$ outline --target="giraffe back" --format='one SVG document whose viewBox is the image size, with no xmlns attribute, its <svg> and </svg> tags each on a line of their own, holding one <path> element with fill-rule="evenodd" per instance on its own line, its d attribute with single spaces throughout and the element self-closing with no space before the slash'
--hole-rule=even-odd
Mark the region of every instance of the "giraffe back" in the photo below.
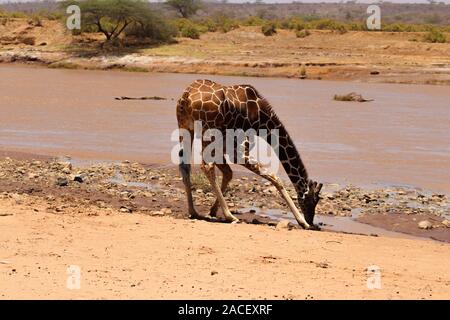
<svg viewBox="0 0 450 320">
<path fill-rule="evenodd" d="M 177 104 L 177 116 L 179 127 L 184 129 L 193 130 L 193 125 L 194 121 L 202 121 L 204 129 L 214 128 L 219 130 L 232 129 L 240 129 L 247 130 L 250 128 L 258 129 L 261 123 L 267 123 L 273 115 L 272 109 L 266 99 L 261 96 L 252 85 L 241 85 L 225 86 L 209 80 L 196 80 L 186 88 Z"/>
</svg>

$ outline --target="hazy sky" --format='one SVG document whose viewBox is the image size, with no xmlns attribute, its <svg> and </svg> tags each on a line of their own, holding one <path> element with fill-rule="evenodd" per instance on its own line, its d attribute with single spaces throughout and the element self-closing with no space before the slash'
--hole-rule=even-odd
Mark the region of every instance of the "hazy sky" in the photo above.
<svg viewBox="0 0 450 320">
<path fill-rule="evenodd" d="M 426 0 L 391 0 L 388 2 L 397 3 L 428 3 L 428 1 Z M 298 2 L 310 3 L 313 2 L 324 2 L 333 3 L 342 2 L 339 0 L 299 0 Z M 268 3 L 290 3 L 293 1 L 291 0 L 263 0 L 263 2 Z M 0 0 L 0 3 L 9 2 L 22 2 L 37 1 L 41 1 L 39 0 Z M 374 3 L 379 2 L 376 0 L 357 0 L 358 3 Z M 228 0 L 228 2 L 253 2 L 253 0 Z M 443 2 L 447 4 L 450 4 L 450 0 L 438 0 L 435 2 Z M 151 0 L 149 1 L 160 2 L 164 2 L 161 0 Z M 344 3 L 347 0 L 343 0 Z"/>
<path fill-rule="evenodd" d="M 397 3 L 428 3 L 428 0 L 391 0 L 388 2 Z M 338 3 L 342 1 L 338 0 L 299 0 L 298 2 L 310 3 L 313 2 L 319 2 Z M 291 3 L 293 0 L 263 0 L 263 2 L 268 3 Z M 37 1 L 41 1 L 39 0 L 0 0 L 0 3 L 11 2 L 22 2 Z M 379 2 L 376 0 L 357 0 L 358 3 L 374 3 Z M 235 2 L 239 3 L 246 2 L 254 2 L 254 0 L 228 0 L 228 2 Z M 438 0 L 435 2 L 443 2 L 450 5 L 450 0 Z M 149 0 L 152 2 L 164 2 L 164 0 Z M 343 0 L 344 3 L 347 0 Z"/>
</svg>

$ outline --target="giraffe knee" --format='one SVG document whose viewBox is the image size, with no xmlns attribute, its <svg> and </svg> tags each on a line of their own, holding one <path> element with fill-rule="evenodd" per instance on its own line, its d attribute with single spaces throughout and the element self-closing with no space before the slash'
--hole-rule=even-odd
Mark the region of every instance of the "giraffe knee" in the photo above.
<svg viewBox="0 0 450 320">
<path fill-rule="evenodd" d="M 179 165 L 179 169 L 184 183 L 188 182 L 189 180 L 191 168 L 191 165 L 189 164 L 182 163 Z"/>
</svg>

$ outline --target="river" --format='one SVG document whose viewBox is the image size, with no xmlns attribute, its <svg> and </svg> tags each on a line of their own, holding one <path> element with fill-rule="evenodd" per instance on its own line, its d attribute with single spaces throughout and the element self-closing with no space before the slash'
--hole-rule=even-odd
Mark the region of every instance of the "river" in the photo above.
<svg viewBox="0 0 450 320">
<path fill-rule="evenodd" d="M 269 100 L 296 143 L 310 173 L 315 180 L 367 186 L 407 186 L 442 192 L 450 193 L 450 88 L 446 86 L 421 85 L 380 84 L 272 78 L 261 78 L 182 74 L 138 73 L 111 71 L 59 70 L 15 65 L 0 65 L 0 149 L 51 155 L 67 155 L 79 159 L 126 160 L 148 163 L 168 163 L 174 143 L 169 138 L 176 126 L 175 105 L 184 88 L 195 79 L 206 78 L 225 84 L 252 84 Z M 365 103 L 333 101 L 334 94 L 345 94 L 354 91 L 375 101 Z M 168 100 L 114 100 L 120 96 L 162 96 Z"/>
</svg>

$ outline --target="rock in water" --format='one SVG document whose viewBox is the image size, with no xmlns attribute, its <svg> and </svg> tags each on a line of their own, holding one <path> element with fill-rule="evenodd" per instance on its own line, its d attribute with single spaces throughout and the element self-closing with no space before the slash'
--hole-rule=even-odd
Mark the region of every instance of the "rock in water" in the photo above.
<svg viewBox="0 0 450 320">
<path fill-rule="evenodd" d="M 443 219 L 442 224 L 448 228 L 450 228 L 450 220 L 444 220 Z"/>
<path fill-rule="evenodd" d="M 418 223 L 418 227 L 421 229 L 430 229 L 432 228 L 432 224 L 431 222 L 427 220 L 423 220 Z"/>
</svg>

